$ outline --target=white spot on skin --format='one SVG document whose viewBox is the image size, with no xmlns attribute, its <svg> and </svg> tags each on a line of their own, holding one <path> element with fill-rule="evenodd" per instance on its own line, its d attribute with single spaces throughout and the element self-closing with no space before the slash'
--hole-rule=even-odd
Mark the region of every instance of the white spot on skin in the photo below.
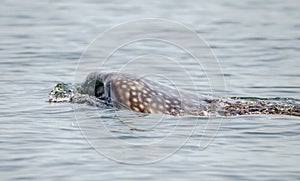
<svg viewBox="0 0 300 181">
<path fill-rule="evenodd" d="M 136 91 L 132 91 L 131 93 L 134 97 L 135 95 L 136 97 L 137 93 Z"/>
<path fill-rule="evenodd" d="M 178 104 L 179 102 L 176 100 L 173 101 L 174 104 Z"/>
<path fill-rule="evenodd" d="M 136 90 L 136 87 L 135 86 L 131 86 L 132 91 L 133 90 Z"/>
<path fill-rule="evenodd" d="M 130 94 L 128 93 L 130 92 L 125 92 L 125 95 L 126 99 L 129 99 Z"/>
<path fill-rule="evenodd" d="M 142 93 L 140 92 L 138 92 L 138 99 L 140 102 L 144 102 L 144 100 L 142 98 Z"/>
<path fill-rule="evenodd" d="M 139 104 L 139 108 L 142 109 L 144 109 L 144 105 L 143 104 Z"/>
<path fill-rule="evenodd" d="M 157 103 L 153 103 L 151 104 L 153 108 L 157 107 Z"/>
<path fill-rule="evenodd" d="M 139 109 L 137 107 L 133 107 L 133 111 L 134 110 L 139 112 Z"/>
<path fill-rule="evenodd" d="M 127 88 L 127 85 L 126 84 L 122 84 L 122 86 L 121 87 L 125 89 Z"/>
<path fill-rule="evenodd" d="M 162 106 L 161 104 L 157 107 L 161 110 L 164 110 L 163 104 Z"/>
<path fill-rule="evenodd" d="M 146 100 L 145 98 L 146 102 L 151 102 L 151 98 L 146 98 Z"/>
<path fill-rule="evenodd" d="M 116 82 L 116 86 L 118 86 L 122 83 L 119 81 L 118 81 Z"/>
<path fill-rule="evenodd" d="M 138 99 L 137 98 L 133 98 L 132 101 L 134 102 L 138 102 Z"/>
</svg>

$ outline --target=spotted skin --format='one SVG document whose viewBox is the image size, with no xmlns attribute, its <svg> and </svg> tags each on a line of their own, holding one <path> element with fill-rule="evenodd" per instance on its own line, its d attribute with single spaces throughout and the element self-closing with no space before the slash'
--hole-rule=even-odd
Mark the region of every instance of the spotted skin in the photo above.
<svg viewBox="0 0 300 181">
<path fill-rule="evenodd" d="M 63 84 L 59 84 L 51 91 L 50 95 L 49 102 L 61 102 L 68 101 L 81 103 L 84 102 L 90 102 L 95 103 L 91 99 L 95 99 L 100 101 L 101 105 L 105 105 L 114 107 L 118 109 L 127 109 L 138 112 L 149 114 L 157 113 L 158 114 L 167 114 L 176 116 L 187 115 L 206 116 L 212 114 L 216 114 L 226 116 L 259 114 L 282 114 L 287 115 L 300 116 L 300 107 L 299 103 L 295 102 L 271 101 L 267 100 L 255 99 L 250 100 L 216 99 L 204 97 L 200 97 L 191 93 L 183 92 L 165 85 L 157 83 L 146 78 L 136 76 L 131 74 L 119 73 L 93 72 L 88 75 L 86 79 L 81 85 L 81 89 L 76 91 Z"/>
<path fill-rule="evenodd" d="M 91 95 L 95 95 L 95 89 L 89 87 L 95 87 L 94 82 L 90 80 L 99 80 L 104 83 L 104 87 L 110 87 L 108 91 L 110 95 L 112 105 L 118 108 L 126 108 L 134 111 L 151 114 L 152 113 L 165 114 L 176 115 L 180 115 L 185 112 L 184 107 L 188 107 L 184 100 L 185 99 L 180 99 L 181 95 L 178 91 L 167 86 L 160 84 L 154 82 L 144 78 L 140 78 L 130 74 L 112 73 L 99 73 L 97 72 L 89 74 L 89 75 L 82 86 L 87 88 L 84 93 Z M 105 96 L 102 98 L 107 99 Z"/>
</svg>

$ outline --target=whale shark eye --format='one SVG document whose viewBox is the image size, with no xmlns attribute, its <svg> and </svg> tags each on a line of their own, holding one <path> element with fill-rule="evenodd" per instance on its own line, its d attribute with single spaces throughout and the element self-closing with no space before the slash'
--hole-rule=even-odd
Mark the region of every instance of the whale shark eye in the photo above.
<svg viewBox="0 0 300 181">
<path fill-rule="evenodd" d="M 103 96 L 104 92 L 104 84 L 98 80 L 96 80 L 95 87 L 95 96 L 98 98 L 102 96 Z"/>
</svg>

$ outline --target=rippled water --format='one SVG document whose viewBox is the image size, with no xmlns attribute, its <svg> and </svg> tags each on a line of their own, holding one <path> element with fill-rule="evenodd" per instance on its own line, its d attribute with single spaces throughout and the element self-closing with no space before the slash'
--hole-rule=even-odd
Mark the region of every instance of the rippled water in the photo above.
<svg viewBox="0 0 300 181">
<path fill-rule="evenodd" d="M 85 139 L 76 122 L 72 105 L 67 103 L 57 104 L 46 103 L 50 89 L 58 82 L 72 82 L 80 56 L 87 46 L 100 33 L 117 24 L 143 18 L 164 18 L 181 22 L 196 32 L 209 43 L 218 58 L 224 74 L 228 96 L 285 97 L 300 99 L 300 75 L 299 71 L 300 39 L 300 3 L 296 1 L 204 1 L 175 2 L 165 1 L 138 2 L 134 1 L 104 1 L 100 3 L 92 0 L 67 2 L 54 0 L 44 1 L 2 1 L 0 8 L 0 89 L 0 113 L 1 117 L 0 126 L 0 180 L 106 180 L 110 179 L 131 180 L 157 180 L 161 179 L 184 180 L 251 180 L 255 179 L 266 180 L 300 180 L 299 129 L 300 131 L 299 117 L 266 115 L 224 118 L 222 126 L 216 138 L 205 150 L 198 150 L 204 124 L 208 119 L 199 119 L 196 131 L 182 148 L 167 158 L 151 164 L 141 165 L 120 164 L 99 154 Z M 119 112 L 125 120 L 116 121 L 112 110 L 95 110 L 99 115 L 89 115 L 88 121 L 98 121 L 100 116 L 117 137 L 128 142 L 160 139 L 164 132 L 176 127 L 175 118 L 171 117 L 157 129 L 144 132 L 135 130 L 140 123 L 127 121 L 132 115 L 128 112 Z M 83 105 L 81 108 L 93 112 L 93 108 Z M 206 79 L 198 84 L 206 85 Z M 186 122 L 195 118 L 187 117 Z M 136 161 L 144 159 L 136 156 Z M 114 150 L 121 149 L 115 145 Z M 176 136 L 181 136 L 180 132 Z"/>
</svg>

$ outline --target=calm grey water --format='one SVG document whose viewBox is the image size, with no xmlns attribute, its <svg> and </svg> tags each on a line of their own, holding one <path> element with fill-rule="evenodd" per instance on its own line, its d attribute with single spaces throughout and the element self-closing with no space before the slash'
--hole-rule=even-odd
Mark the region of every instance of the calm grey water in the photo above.
<svg viewBox="0 0 300 181">
<path fill-rule="evenodd" d="M 167 158 L 151 164 L 134 165 L 118 163 L 99 154 L 84 138 L 76 122 L 72 105 L 68 103 L 50 104 L 46 102 L 50 91 L 57 82 L 72 82 L 80 56 L 89 44 L 100 33 L 117 24 L 143 18 L 161 18 L 174 20 L 184 24 L 196 32 L 208 42 L 218 58 L 224 74 L 229 96 L 284 97 L 300 99 L 300 46 L 300 1 L 251 1 L 191 1 L 187 2 L 159 1 L 107 1 L 81 0 L 68 2 L 56 0 L 40 1 L 36 0 L 22 1 L 13 0 L 9 1 L 3 0 L 0 5 L 0 101 L 0 180 L 166 180 L 300 180 L 300 173 L 300 125 L 298 117 L 262 115 L 225 118 L 217 136 L 205 150 L 199 150 L 200 131 L 196 132 L 181 149 Z M 112 111 L 102 109 L 101 116 L 124 141 L 143 140 L 142 134 L 127 127 L 122 122 L 114 120 Z M 176 126 L 169 122 L 154 132 L 147 132 L 147 139 L 154 139 L 162 137 L 159 133 Z M 99 117 L 89 117 L 87 121 L 97 121 Z M 199 128 L 203 125 L 200 118 Z M 86 105 L 85 109 L 93 109 Z M 121 113 L 131 115 L 129 112 Z"/>
</svg>

